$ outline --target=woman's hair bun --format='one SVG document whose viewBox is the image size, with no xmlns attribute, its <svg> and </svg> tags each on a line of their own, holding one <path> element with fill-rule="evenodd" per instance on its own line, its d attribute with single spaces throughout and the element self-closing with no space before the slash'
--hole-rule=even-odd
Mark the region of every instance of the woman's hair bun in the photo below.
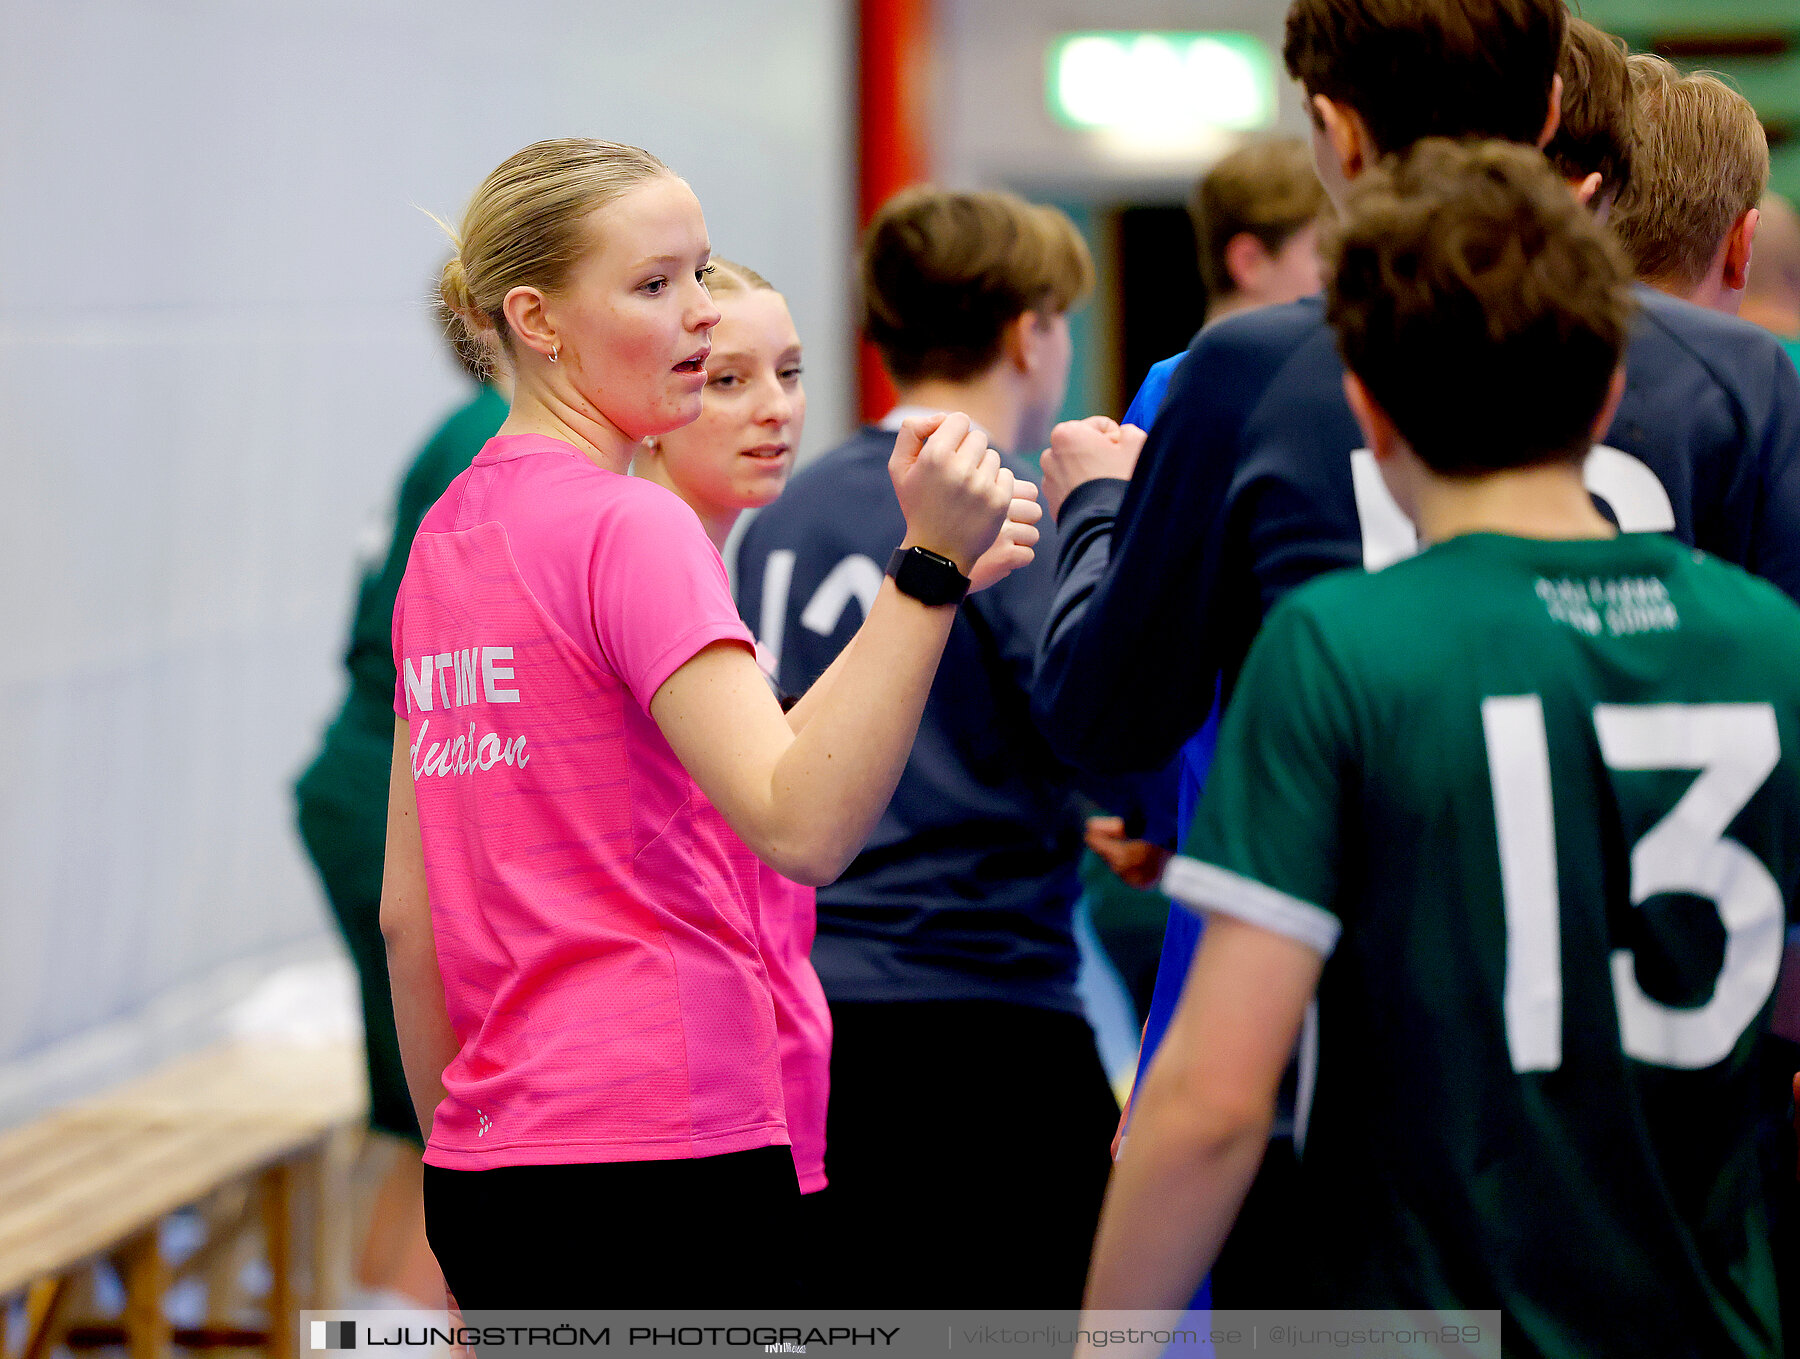
<svg viewBox="0 0 1800 1359">
<path fill-rule="evenodd" d="M 464 320 L 467 325 L 478 310 L 471 295 L 460 253 L 453 253 L 444 265 L 440 283 L 440 296 L 446 308 Z"/>
<path fill-rule="evenodd" d="M 450 256 L 443 269 L 439 285 L 436 310 L 447 340 L 463 368 L 477 381 L 491 380 L 495 370 L 494 348 L 498 340 L 491 323 L 474 303 L 459 252 Z"/>
</svg>

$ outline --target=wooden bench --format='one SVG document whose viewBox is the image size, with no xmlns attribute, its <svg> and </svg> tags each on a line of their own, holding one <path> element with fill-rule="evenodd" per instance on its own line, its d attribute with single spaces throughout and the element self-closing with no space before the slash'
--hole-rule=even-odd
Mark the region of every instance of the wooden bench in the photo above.
<svg viewBox="0 0 1800 1359">
<path fill-rule="evenodd" d="M 25 1296 L 27 1324 L 21 1359 L 44 1359 L 54 1346 L 72 1340 L 127 1344 L 134 1359 L 163 1359 L 175 1338 L 163 1313 L 166 1292 L 179 1279 L 197 1276 L 206 1282 L 207 1324 L 189 1343 L 259 1343 L 281 1359 L 295 1355 L 299 1309 L 335 1305 L 347 1280 L 350 1245 L 349 1169 L 361 1134 L 365 1105 L 361 1047 L 348 1044 L 320 1047 L 260 1042 L 226 1044 L 168 1065 L 135 1082 L 53 1112 L 0 1136 L 0 1305 Z M 265 1328 L 246 1332 L 238 1317 L 238 1279 L 258 1234 L 272 1274 Z M 194 1256 L 172 1271 L 158 1244 L 161 1225 L 173 1212 L 199 1209 L 206 1237 Z M 116 1266 L 125 1292 L 124 1314 L 110 1324 L 92 1325 L 79 1311 L 92 1305 L 92 1268 L 105 1260 Z"/>
</svg>

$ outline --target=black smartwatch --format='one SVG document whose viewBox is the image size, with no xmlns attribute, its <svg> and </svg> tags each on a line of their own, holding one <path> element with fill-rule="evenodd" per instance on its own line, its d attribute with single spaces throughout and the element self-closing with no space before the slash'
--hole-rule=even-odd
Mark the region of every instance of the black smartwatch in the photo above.
<svg viewBox="0 0 1800 1359">
<path fill-rule="evenodd" d="M 892 577 L 899 591 L 929 606 L 956 604 L 966 595 L 971 583 L 970 578 L 964 575 L 951 559 L 917 546 L 897 549 L 890 556 L 885 573 Z"/>
</svg>

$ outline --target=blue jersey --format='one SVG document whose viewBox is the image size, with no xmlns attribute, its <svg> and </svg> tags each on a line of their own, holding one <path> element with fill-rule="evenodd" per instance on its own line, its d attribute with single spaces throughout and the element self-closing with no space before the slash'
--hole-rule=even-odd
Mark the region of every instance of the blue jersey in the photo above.
<svg viewBox="0 0 1800 1359">
<path fill-rule="evenodd" d="M 1387 495 L 1343 398 L 1341 364 L 1319 297 L 1233 316 L 1203 330 L 1178 368 L 1131 484 L 1102 480 L 1076 489 L 1059 520 L 1058 591 L 1045 637 L 1035 696 L 1053 746 L 1081 767 L 1120 771 L 1158 768 L 1202 724 L 1219 682 L 1227 696 L 1266 609 L 1295 586 L 1333 568 L 1384 565 L 1411 552 L 1410 527 Z M 1755 327 L 1640 288 L 1624 400 L 1605 442 L 1588 461 L 1589 484 L 1623 527 L 1665 529 L 1800 596 L 1800 378 L 1772 336 Z"/>
<path fill-rule="evenodd" d="M 1176 370 L 1185 357 L 1184 353 L 1172 356 L 1153 365 L 1146 375 L 1136 395 L 1127 410 L 1123 422 L 1148 431 L 1152 426 L 1165 400 Z"/>
<path fill-rule="evenodd" d="M 818 890 L 818 929 L 812 957 L 827 995 L 833 1001 L 996 1000 L 1080 1012 L 1074 984 L 1078 961 L 1071 920 L 1082 827 L 1072 771 L 1052 756 L 1029 711 L 1035 652 L 1053 589 L 1053 531 L 1036 562 L 964 601 L 947 643 L 904 774 L 866 846 L 836 883 Z M 895 434 L 868 426 L 795 476 L 781 498 L 750 523 L 738 557 L 738 603 L 746 621 L 777 660 L 779 682 L 788 693 L 804 693 L 860 628 L 906 525 L 886 470 Z M 1014 474 L 1030 479 L 1027 467 L 1009 458 Z"/>
<path fill-rule="evenodd" d="M 1132 410 L 1156 419 L 1132 483 L 1099 480 L 1076 489 L 1059 519 L 1058 593 L 1044 641 L 1035 700 L 1053 745 L 1078 763 L 1115 770 L 1154 766 L 1203 725 L 1220 693 L 1227 697 L 1266 610 L 1298 584 L 1336 568 L 1387 565 L 1413 551 L 1412 529 L 1387 494 L 1342 396 L 1342 367 L 1320 297 L 1242 314 L 1205 329 L 1178 363 L 1160 410 L 1141 395 Z M 1761 575 L 1800 599 L 1800 376 L 1774 339 L 1757 328 L 1640 287 L 1621 410 L 1585 468 L 1590 489 L 1626 529 L 1661 529 Z M 1139 1065 L 1147 1064 L 1171 1016 L 1199 934 L 1199 920 L 1180 910 L 1172 914 Z M 1184 759 L 1184 811 L 1204 771 L 1191 750 Z"/>
<path fill-rule="evenodd" d="M 1178 910 L 1170 912 L 1149 1011 L 1145 1018 L 1136 1078 L 1140 1080 L 1165 1034 L 1182 991 L 1187 964 L 1196 948 L 1203 926 L 1198 914 Z M 1184 830 L 1192 824 L 1199 796 L 1216 747 L 1220 713 L 1216 701 L 1201 730 L 1184 743 L 1177 758 L 1177 790 L 1176 825 Z M 1178 368 L 1186 357 L 1185 351 L 1153 364 L 1127 410 L 1123 423 L 1152 430 Z"/>
</svg>

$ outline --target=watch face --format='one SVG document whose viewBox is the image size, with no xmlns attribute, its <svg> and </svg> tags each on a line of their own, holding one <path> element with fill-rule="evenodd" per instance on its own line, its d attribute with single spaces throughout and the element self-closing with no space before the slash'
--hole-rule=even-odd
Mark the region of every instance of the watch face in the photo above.
<svg viewBox="0 0 1800 1359">
<path fill-rule="evenodd" d="M 901 592 L 926 604 L 934 606 L 959 602 L 966 593 L 970 583 L 951 560 L 923 548 L 915 547 L 905 550 L 897 550 L 889 560 L 888 571 Z"/>
</svg>

